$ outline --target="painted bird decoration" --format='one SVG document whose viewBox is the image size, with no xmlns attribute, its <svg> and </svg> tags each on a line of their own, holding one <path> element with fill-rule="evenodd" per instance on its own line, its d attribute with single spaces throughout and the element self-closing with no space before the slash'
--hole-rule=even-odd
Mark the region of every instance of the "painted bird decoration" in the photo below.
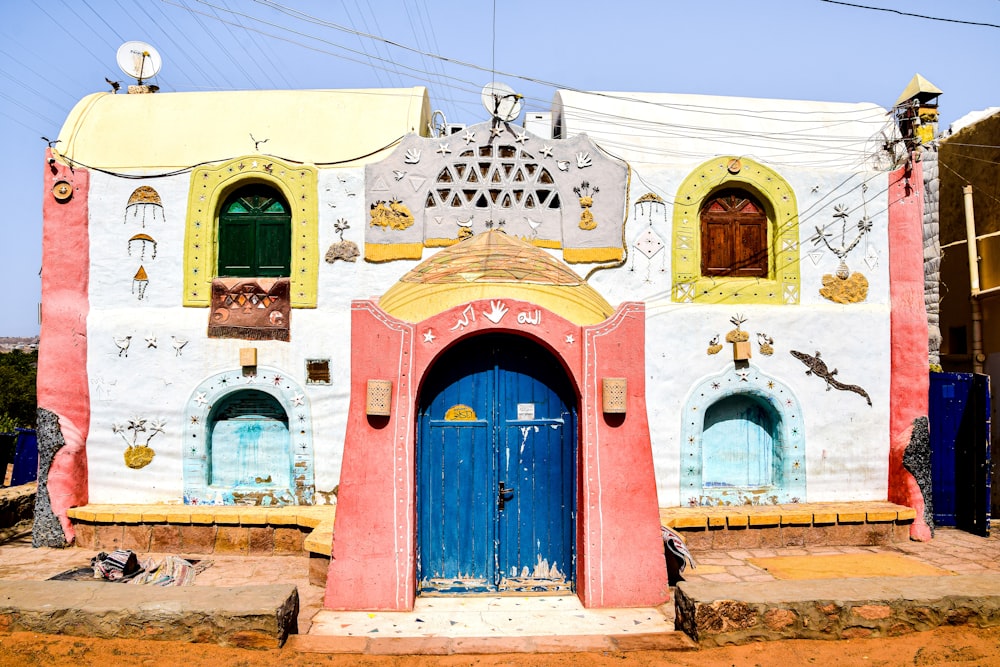
<svg viewBox="0 0 1000 667">
<path fill-rule="evenodd" d="M 119 350 L 118 355 L 120 357 L 127 357 L 130 344 L 132 336 L 128 335 L 129 336 L 114 337 L 114 341 Z"/>
<path fill-rule="evenodd" d="M 172 345 L 175 350 L 175 356 L 182 356 L 182 349 L 187 345 L 189 341 L 187 339 L 179 338 L 175 336 L 171 336 L 172 340 Z"/>
</svg>

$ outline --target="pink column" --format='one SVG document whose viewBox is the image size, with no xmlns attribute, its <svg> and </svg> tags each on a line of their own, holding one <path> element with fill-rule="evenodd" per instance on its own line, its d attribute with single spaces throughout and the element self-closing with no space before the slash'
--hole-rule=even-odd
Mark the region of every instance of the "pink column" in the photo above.
<svg viewBox="0 0 1000 667">
<path fill-rule="evenodd" d="M 627 607 L 659 605 L 669 600 L 669 588 L 660 527 L 654 470 L 645 399 L 645 315 L 642 303 L 624 303 L 605 323 L 585 328 L 584 389 L 580 446 L 580 489 L 578 539 L 578 588 L 581 599 L 586 607 Z M 605 415 L 602 409 L 602 378 L 625 378 L 627 382 L 627 412 L 623 415 Z"/>
<path fill-rule="evenodd" d="M 55 455 L 47 476 L 47 484 L 52 510 L 59 519 L 68 543 L 73 541 L 75 534 L 67 515 L 68 508 L 88 503 L 88 477 L 85 445 L 89 427 L 90 411 L 87 375 L 87 333 L 89 265 L 88 205 L 89 173 L 83 169 L 74 169 L 54 162 L 45 166 L 43 200 L 42 315 L 37 386 L 38 407 L 56 413 L 65 445 Z M 71 197 L 62 201 L 56 199 L 52 191 L 57 182 L 67 182 L 72 189 Z"/>
<path fill-rule="evenodd" d="M 903 466 L 903 455 L 911 440 L 914 420 L 928 416 L 929 369 L 927 317 L 924 300 L 923 237 L 923 187 L 922 166 L 920 162 L 912 162 L 890 174 L 889 193 L 889 257 L 891 312 L 891 366 L 890 447 L 888 500 L 916 509 L 917 516 L 910 530 L 911 539 L 926 541 L 931 539 L 930 529 L 923 517 L 925 505 L 922 493 L 913 476 Z"/>
</svg>

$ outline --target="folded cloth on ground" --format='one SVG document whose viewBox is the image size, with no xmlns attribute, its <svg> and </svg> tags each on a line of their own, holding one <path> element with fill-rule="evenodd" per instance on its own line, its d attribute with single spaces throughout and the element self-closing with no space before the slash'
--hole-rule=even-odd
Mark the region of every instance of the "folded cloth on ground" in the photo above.
<svg viewBox="0 0 1000 667">
<path fill-rule="evenodd" d="M 143 563 L 143 571 L 129 583 L 141 585 L 170 586 L 183 586 L 193 584 L 197 570 L 194 565 L 185 559 L 175 556 L 167 556 L 161 563 L 157 563 L 152 559 L 146 559 Z"/>
<path fill-rule="evenodd" d="M 661 526 L 661 535 L 666 549 L 679 560 L 679 571 L 683 573 L 686 565 L 690 565 L 694 570 L 696 567 L 694 560 L 680 535 L 671 529 L 665 526 Z"/>
</svg>

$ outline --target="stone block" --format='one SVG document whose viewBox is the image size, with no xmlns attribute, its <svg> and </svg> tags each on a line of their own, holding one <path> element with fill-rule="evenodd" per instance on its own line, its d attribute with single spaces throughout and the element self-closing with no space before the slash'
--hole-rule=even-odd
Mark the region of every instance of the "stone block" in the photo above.
<svg viewBox="0 0 1000 667">
<path fill-rule="evenodd" d="M 871 604 L 855 606 L 851 608 L 850 613 L 867 620 L 879 620 L 888 618 L 892 613 L 891 608 L 887 605 L 876 605 Z"/>
<path fill-rule="evenodd" d="M 152 524 L 152 532 L 150 550 L 154 552 L 175 554 L 182 552 L 182 544 L 179 530 L 179 526 L 171 524 Z"/>
<path fill-rule="evenodd" d="M 274 554 L 274 528 L 270 526 L 249 526 L 249 553 L 252 555 L 260 555 L 269 556 Z"/>
<path fill-rule="evenodd" d="M 313 553 L 309 553 L 309 584 L 325 588 L 327 584 L 327 579 L 330 563 L 330 557 Z"/>
<path fill-rule="evenodd" d="M 145 524 L 127 524 L 123 528 L 122 548 L 131 550 L 141 554 L 150 551 L 150 547 L 152 535 L 152 526 Z"/>
<path fill-rule="evenodd" d="M 752 531 L 758 534 L 759 538 L 759 548 L 778 548 L 784 546 L 784 542 L 782 534 L 782 529 L 776 525 L 757 528 Z"/>
<path fill-rule="evenodd" d="M 225 646 L 255 649 L 277 649 L 289 635 L 297 633 L 298 593 L 293 585 L 219 587 L 205 586 L 170 587 L 109 585 L 105 582 L 0 581 L 0 619 L 9 618 L 8 631 L 121 639 L 143 639 L 215 643 Z"/>
<path fill-rule="evenodd" d="M 303 550 L 303 543 L 304 537 L 302 531 L 296 527 L 275 527 L 274 532 L 274 554 L 301 554 Z"/>
<path fill-rule="evenodd" d="M 705 528 L 688 530 L 677 531 L 684 541 L 687 547 L 691 550 L 708 550 L 712 548 L 713 541 L 712 538 L 713 533 Z"/>
<path fill-rule="evenodd" d="M 756 512 L 749 515 L 749 525 L 752 527 L 765 527 L 778 526 L 781 520 L 781 516 L 779 512 L 776 511 L 772 512 Z"/>
<path fill-rule="evenodd" d="M 124 530 L 124 526 L 113 524 L 95 524 L 95 548 L 104 551 L 111 551 L 122 548 Z"/>
<path fill-rule="evenodd" d="M 91 549 L 95 549 L 95 525 L 88 522 L 74 523 L 73 527 L 75 532 L 75 545 L 80 548 Z"/>
<path fill-rule="evenodd" d="M 670 527 L 677 529 L 704 528 L 707 523 L 707 517 L 704 515 L 693 515 L 689 516 L 678 516 L 671 520 L 671 524 Z"/>
<path fill-rule="evenodd" d="M 770 631 L 780 631 L 795 624 L 798 619 L 798 614 L 788 609 L 778 608 L 768 610 L 764 615 L 764 624 Z"/>
<path fill-rule="evenodd" d="M 869 523 L 865 525 L 863 540 L 863 545 L 868 546 L 883 546 L 893 543 L 893 532 L 891 523 Z"/>
<path fill-rule="evenodd" d="M 787 525 L 781 527 L 781 535 L 783 546 L 788 547 L 801 547 L 806 545 L 806 534 L 810 527 L 802 526 Z"/>
<path fill-rule="evenodd" d="M 209 554 L 214 552 L 217 530 L 216 526 L 212 525 L 192 524 L 187 525 L 181 525 L 177 526 L 178 531 L 180 538 L 180 550 L 185 553 L 202 554 Z"/>
<path fill-rule="evenodd" d="M 909 542 L 910 529 L 912 522 L 898 522 L 892 525 L 892 536 L 893 542 Z"/>
<path fill-rule="evenodd" d="M 248 527 L 224 525 L 218 527 L 215 544 L 215 553 L 222 554 L 231 554 L 248 555 L 249 551 L 249 531 Z"/>
<path fill-rule="evenodd" d="M 731 527 L 726 530 L 720 531 L 714 535 L 713 542 L 713 548 L 729 550 L 734 549 L 740 549 L 759 548 L 760 544 L 760 539 L 759 530 L 746 528 L 735 528 Z"/>
</svg>

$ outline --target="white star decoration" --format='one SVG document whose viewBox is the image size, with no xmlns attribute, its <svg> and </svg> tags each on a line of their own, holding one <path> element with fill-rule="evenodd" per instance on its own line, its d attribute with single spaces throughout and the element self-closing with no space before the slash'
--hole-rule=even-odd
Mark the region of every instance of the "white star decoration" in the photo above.
<svg viewBox="0 0 1000 667">
<path fill-rule="evenodd" d="M 498 125 L 490 128 L 491 139 L 499 137 L 503 132 L 503 127 Z"/>
<path fill-rule="evenodd" d="M 530 139 L 526 131 L 523 131 L 515 137 L 515 142 L 522 145 L 529 141 Z"/>
<path fill-rule="evenodd" d="M 539 150 L 541 155 L 546 158 L 551 158 L 553 150 L 551 146 L 545 145 Z"/>
<path fill-rule="evenodd" d="M 155 335 L 149 334 L 151 335 L 146 336 L 145 340 L 147 344 L 147 348 L 157 348 L 157 339 Z"/>
<path fill-rule="evenodd" d="M 449 144 L 445 142 L 446 143 L 440 143 L 439 148 L 435 151 L 443 156 L 452 152 L 450 151 Z"/>
<path fill-rule="evenodd" d="M 570 334 L 565 337 L 565 341 L 567 344 L 571 344 L 571 345 L 575 343 L 575 339 L 573 335 L 571 334 Z"/>
<path fill-rule="evenodd" d="M 304 394 L 297 394 L 291 398 L 294 406 L 302 406 L 304 399 Z"/>
<path fill-rule="evenodd" d="M 200 405 L 203 406 L 208 403 L 205 391 L 197 394 L 194 400 Z"/>
<path fill-rule="evenodd" d="M 475 139 L 475 133 L 471 131 L 466 131 L 465 135 L 462 138 L 467 145 L 473 143 Z"/>
<path fill-rule="evenodd" d="M 433 343 L 435 336 L 432 330 L 428 330 L 423 334 L 423 338 L 425 343 Z"/>
</svg>

